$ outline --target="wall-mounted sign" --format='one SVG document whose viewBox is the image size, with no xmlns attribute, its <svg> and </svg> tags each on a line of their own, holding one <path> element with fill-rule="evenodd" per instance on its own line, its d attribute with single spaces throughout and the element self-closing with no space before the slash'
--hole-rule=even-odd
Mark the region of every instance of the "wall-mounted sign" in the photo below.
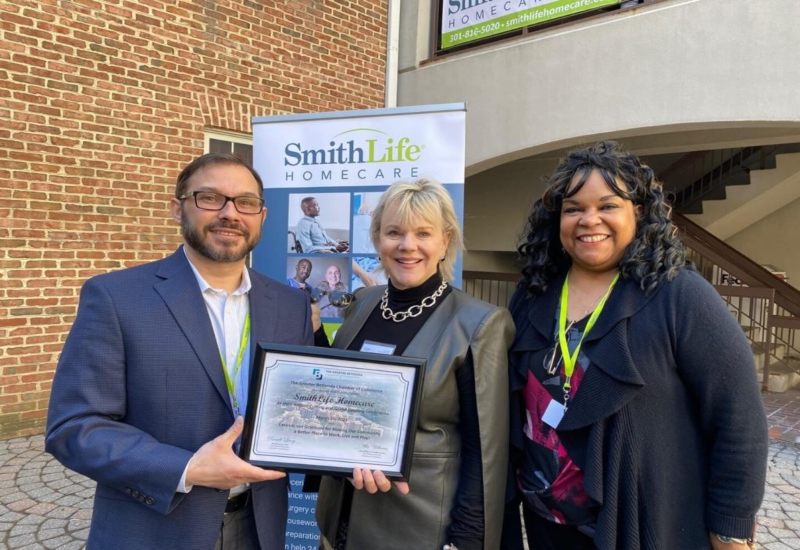
<svg viewBox="0 0 800 550">
<path fill-rule="evenodd" d="M 519 29 L 534 26 L 596 9 L 620 4 L 621 0 L 442 0 L 441 25 L 441 38 L 440 49 L 445 50 L 457 46 L 495 36 Z"/>
</svg>

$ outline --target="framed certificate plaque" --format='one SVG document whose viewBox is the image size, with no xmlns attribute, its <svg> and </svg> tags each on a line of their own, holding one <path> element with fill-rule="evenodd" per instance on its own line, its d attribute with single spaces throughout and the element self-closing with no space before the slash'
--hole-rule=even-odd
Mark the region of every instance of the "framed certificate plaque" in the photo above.
<svg viewBox="0 0 800 550">
<path fill-rule="evenodd" d="M 317 347 L 268 344 L 260 343 L 257 349 L 249 393 L 248 408 L 240 453 L 241 457 L 252 464 L 272 469 L 340 475 L 350 473 L 355 466 L 383 471 L 390 479 L 408 479 L 426 360 L 404 357 Z"/>
</svg>

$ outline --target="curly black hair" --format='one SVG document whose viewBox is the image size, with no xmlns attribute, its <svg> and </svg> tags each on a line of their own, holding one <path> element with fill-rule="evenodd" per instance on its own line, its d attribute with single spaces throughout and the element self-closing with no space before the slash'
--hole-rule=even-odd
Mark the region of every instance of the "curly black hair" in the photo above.
<svg viewBox="0 0 800 550">
<path fill-rule="evenodd" d="M 548 186 L 542 196 L 534 203 L 525 228 L 524 241 L 517 249 L 524 264 L 522 285 L 532 294 L 539 294 L 545 291 L 550 281 L 568 271 L 571 261 L 560 243 L 560 219 L 563 200 L 576 194 L 584 186 L 592 171 L 597 170 L 614 193 L 640 207 L 635 238 L 628 246 L 618 266 L 622 277 L 637 281 L 644 292 L 651 292 L 663 282 L 673 279 L 681 269 L 687 267 L 686 250 L 676 235 L 677 231 L 670 218 L 671 208 L 665 200 L 661 183 L 655 180 L 653 170 L 632 153 L 621 151 L 617 143 L 609 141 L 601 141 L 589 147 L 572 151 L 563 158 L 547 182 Z"/>
</svg>

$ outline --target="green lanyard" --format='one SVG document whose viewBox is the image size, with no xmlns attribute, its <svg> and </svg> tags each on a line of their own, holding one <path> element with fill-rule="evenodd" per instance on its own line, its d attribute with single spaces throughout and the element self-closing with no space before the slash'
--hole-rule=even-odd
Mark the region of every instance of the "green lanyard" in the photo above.
<svg viewBox="0 0 800 550">
<path fill-rule="evenodd" d="M 560 348 L 565 369 L 565 380 L 562 388 L 564 393 L 564 402 L 565 408 L 569 397 L 569 392 L 571 388 L 571 379 L 576 365 L 583 340 L 595 324 L 614 286 L 620 277 L 618 273 L 611 282 L 607 290 L 595 307 L 587 323 L 580 340 L 572 353 L 570 354 L 566 336 L 566 325 L 568 305 L 568 276 L 565 280 L 562 287 L 559 316 L 558 335 Z"/>
<path fill-rule="evenodd" d="M 239 405 L 238 398 L 236 394 L 235 381 L 238 380 L 238 376 L 242 365 L 244 355 L 249 344 L 250 332 L 250 314 L 249 311 L 246 315 L 241 337 L 240 338 L 240 344 L 234 369 L 233 376 L 229 374 L 224 356 L 220 351 L 220 358 L 222 363 L 226 386 L 233 403 L 234 415 L 239 417 Z"/>
</svg>

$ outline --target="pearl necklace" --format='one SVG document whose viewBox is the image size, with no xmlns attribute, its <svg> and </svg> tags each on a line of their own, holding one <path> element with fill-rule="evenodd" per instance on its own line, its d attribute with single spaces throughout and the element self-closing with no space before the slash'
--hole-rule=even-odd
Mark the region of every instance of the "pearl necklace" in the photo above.
<svg viewBox="0 0 800 550">
<path fill-rule="evenodd" d="M 405 311 L 393 312 L 388 305 L 388 286 L 384 292 L 380 304 L 380 309 L 382 313 L 382 317 L 387 320 L 390 319 L 397 323 L 402 322 L 409 318 L 413 318 L 419 316 L 422 312 L 424 308 L 429 308 L 436 304 L 437 299 L 441 296 L 446 288 L 448 283 L 444 281 L 433 294 L 424 298 L 420 304 L 413 305 Z"/>
</svg>

